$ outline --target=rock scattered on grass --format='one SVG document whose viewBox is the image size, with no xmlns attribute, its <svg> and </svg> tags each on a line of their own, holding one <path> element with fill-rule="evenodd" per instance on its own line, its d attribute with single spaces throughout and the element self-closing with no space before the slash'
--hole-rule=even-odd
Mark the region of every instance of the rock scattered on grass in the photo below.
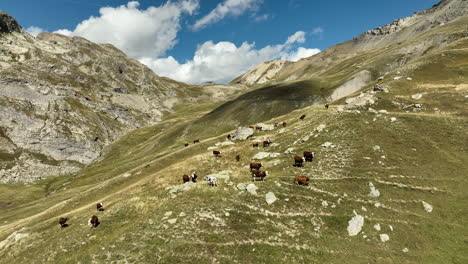
<svg viewBox="0 0 468 264">
<path fill-rule="evenodd" d="M 246 187 L 246 189 L 250 194 L 257 195 L 256 189 L 257 191 L 258 187 L 254 184 L 248 184 Z"/>
<path fill-rule="evenodd" d="M 173 219 L 169 219 L 166 221 L 170 224 L 175 224 L 177 222 L 177 218 L 171 218 Z"/>
<path fill-rule="evenodd" d="M 347 229 L 349 237 L 350 236 L 356 236 L 361 230 L 364 224 L 364 217 L 360 215 L 357 214 L 356 211 L 352 211 L 355 215 L 348 221 L 348 225 Z"/>
<path fill-rule="evenodd" d="M 380 196 L 380 191 L 377 189 L 375 187 L 372 182 L 369 183 L 370 193 L 367 195 L 374 198 L 376 198 Z"/>
<path fill-rule="evenodd" d="M 388 235 L 386 234 L 380 234 L 380 240 L 383 242 L 385 242 L 389 240 L 390 239 Z"/>
<path fill-rule="evenodd" d="M 422 98 L 422 94 L 414 94 L 416 95 L 412 95 L 411 98 L 417 100 L 421 99 Z"/>
<path fill-rule="evenodd" d="M 373 226 L 375 230 L 380 231 L 381 231 L 381 227 L 380 224 L 376 224 Z"/>
<path fill-rule="evenodd" d="M 405 253 L 409 252 L 408 248 L 405 248 L 401 251 Z"/>
<path fill-rule="evenodd" d="M 268 192 L 265 197 L 265 199 L 267 203 L 268 205 L 269 203 L 269 205 L 274 203 L 277 199 L 277 197 L 273 194 L 275 193 L 269 192 Z"/>
<path fill-rule="evenodd" d="M 429 204 L 423 201 L 422 202 L 423 206 L 425 211 L 429 213 L 431 213 L 433 209 L 433 207 Z"/>
<path fill-rule="evenodd" d="M 329 142 L 326 142 L 321 145 L 321 146 L 325 148 L 332 146 L 333 143 Z"/>
</svg>

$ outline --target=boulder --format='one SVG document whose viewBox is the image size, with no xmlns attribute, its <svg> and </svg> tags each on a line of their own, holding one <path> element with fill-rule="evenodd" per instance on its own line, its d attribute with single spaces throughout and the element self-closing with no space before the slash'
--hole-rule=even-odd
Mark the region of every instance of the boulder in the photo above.
<svg viewBox="0 0 468 264">
<path fill-rule="evenodd" d="M 423 206 L 425 211 L 429 213 L 431 213 L 433 209 L 433 207 L 429 204 L 423 201 L 422 202 Z"/>
<path fill-rule="evenodd" d="M 270 155 L 273 153 L 267 152 L 261 152 L 257 153 L 256 155 L 254 155 L 252 159 L 257 160 L 264 159 L 270 157 Z"/>
<path fill-rule="evenodd" d="M 321 145 L 321 146 L 325 148 L 329 147 L 334 143 L 328 142 L 326 142 Z"/>
<path fill-rule="evenodd" d="M 380 240 L 383 242 L 385 242 L 389 240 L 390 239 L 388 235 L 386 234 L 380 234 Z"/>
<path fill-rule="evenodd" d="M 273 194 L 275 193 L 269 192 L 268 192 L 265 197 L 265 199 L 267 203 L 267 204 L 271 205 L 270 204 L 274 203 L 277 199 L 277 197 Z"/>
<path fill-rule="evenodd" d="M 169 190 L 169 193 L 172 194 L 173 194 L 184 191 L 185 191 L 190 189 L 196 184 L 192 182 L 188 182 L 183 184 L 172 186 L 166 187 L 166 190 Z"/>
<path fill-rule="evenodd" d="M 253 195 L 257 195 L 256 189 L 257 191 L 258 187 L 254 184 L 248 184 L 246 187 L 246 189 L 249 193 Z"/>
<path fill-rule="evenodd" d="M 376 198 L 380 196 L 380 191 L 377 189 L 375 187 L 372 182 L 369 183 L 370 193 L 367 195 L 374 198 Z"/>
<path fill-rule="evenodd" d="M 254 129 L 247 127 L 239 127 L 235 132 L 231 134 L 231 138 L 235 140 L 245 140 L 254 134 Z"/>
<path fill-rule="evenodd" d="M 285 153 L 283 154 L 292 154 L 294 152 L 295 148 L 289 148 L 283 152 Z"/>
<path fill-rule="evenodd" d="M 348 221 L 348 225 L 347 229 L 349 236 L 356 236 L 361 230 L 364 224 L 364 217 L 360 215 L 359 215 L 354 211 L 353 211 L 355 215 Z"/>
<path fill-rule="evenodd" d="M 421 99 L 422 98 L 422 94 L 414 94 L 416 95 L 412 95 L 411 98 L 417 100 Z"/>
<path fill-rule="evenodd" d="M 206 177 L 214 177 L 218 179 L 220 179 L 229 180 L 230 178 L 231 173 L 232 175 L 232 171 L 230 170 L 225 170 L 215 173 L 207 175 Z"/>
<path fill-rule="evenodd" d="M 388 88 L 385 87 L 381 85 L 377 84 L 373 87 L 373 91 L 379 92 L 383 92 L 387 93 L 389 92 Z"/>
<path fill-rule="evenodd" d="M 262 123 L 258 123 L 260 124 L 255 125 L 262 128 L 262 131 L 267 131 L 274 130 L 274 125 L 269 125 Z"/>
<path fill-rule="evenodd" d="M 246 190 L 246 184 L 242 183 L 240 183 L 236 185 L 237 189 L 242 191 Z"/>
</svg>

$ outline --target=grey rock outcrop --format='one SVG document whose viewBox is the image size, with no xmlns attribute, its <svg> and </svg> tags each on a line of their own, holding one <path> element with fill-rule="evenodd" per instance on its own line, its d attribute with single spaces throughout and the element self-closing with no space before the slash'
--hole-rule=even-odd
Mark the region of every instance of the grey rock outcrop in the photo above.
<svg viewBox="0 0 468 264">
<path fill-rule="evenodd" d="M 252 128 L 246 127 L 240 127 L 236 129 L 236 130 L 232 135 L 231 133 L 231 138 L 235 140 L 244 140 L 248 138 L 254 134 L 254 130 Z"/>
<path fill-rule="evenodd" d="M 0 34 L 4 33 L 21 32 L 21 27 L 13 17 L 6 13 L 2 11 L 0 11 Z"/>
</svg>

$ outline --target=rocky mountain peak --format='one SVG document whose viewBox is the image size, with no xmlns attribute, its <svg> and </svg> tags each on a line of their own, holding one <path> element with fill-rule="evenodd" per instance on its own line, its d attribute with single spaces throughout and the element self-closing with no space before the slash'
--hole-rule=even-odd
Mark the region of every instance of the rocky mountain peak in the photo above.
<svg viewBox="0 0 468 264">
<path fill-rule="evenodd" d="M 21 32 L 21 27 L 14 18 L 10 15 L 2 11 L 0 11 L 0 34 L 4 33 Z"/>
</svg>

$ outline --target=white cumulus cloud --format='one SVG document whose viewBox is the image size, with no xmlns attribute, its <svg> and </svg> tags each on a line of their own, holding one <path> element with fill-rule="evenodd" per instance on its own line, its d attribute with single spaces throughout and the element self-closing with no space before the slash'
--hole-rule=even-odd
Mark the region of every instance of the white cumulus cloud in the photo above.
<svg viewBox="0 0 468 264">
<path fill-rule="evenodd" d="M 198 47 L 192 59 L 180 64 L 173 56 L 158 59 L 146 58 L 139 60 L 154 70 L 158 75 L 168 77 L 180 81 L 188 83 L 199 84 L 210 81 L 221 83 L 225 83 L 244 73 L 253 67 L 266 61 L 282 58 L 290 60 L 299 60 L 300 58 L 307 57 L 320 51 L 317 49 L 306 49 L 301 47 L 296 50 L 294 46 L 305 41 L 305 32 L 299 31 L 287 39 L 284 44 L 272 45 L 266 46 L 257 50 L 254 43 L 243 42 L 238 48 L 234 43 L 228 42 L 219 42 L 207 41 Z"/>
<path fill-rule="evenodd" d="M 211 12 L 195 22 L 195 23 L 191 28 L 196 31 L 201 29 L 209 25 L 217 22 L 221 20 L 227 16 L 238 16 L 242 14 L 248 10 L 256 10 L 263 1 L 264 0 L 226 0 L 223 2 L 218 4 Z"/>
<path fill-rule="evenodd" d="M 128 55 L 135 58 L 148 57 L 157 57 L 162 56 L 177 43 L 177 34 L 180 29 L 180 19 L 183 14 L 191 14 L 199 8 L 199 4 L 198 0 L 182 0 L 175 2 L 167 2 L 158 7 L 151 6 L 145 10 L 139 9 L 139 2 L 135 1 L 131 1 L 124 5 L 116 7 L 104 7 L 100 9 L 98 17 L 92 17 L 79 23 L 74 30 L 62 29 L 55 32 L 60 34 L 83 37 L 98 43 L 110 43 L 122 50 Z"/>
<path fill-rule="evenodd" d="M 282 56 L 282 59 L 291 61 L 295 62 L 303 58 L 306 58 L 314 55 L 320 52 L 320 49 L 315 49 L 317 48 L 312 49 L 308 49 L 303 47 L 299 47 L 298 49 L 288 54 Z"/>
<path fill-rule="evenodd" d="M 31 26 L 26 29 L 26 32 L 35 37 L 40 33 L 45 31 L 45 30 L 39 27 L 33 26 Z"/>
</svg>

